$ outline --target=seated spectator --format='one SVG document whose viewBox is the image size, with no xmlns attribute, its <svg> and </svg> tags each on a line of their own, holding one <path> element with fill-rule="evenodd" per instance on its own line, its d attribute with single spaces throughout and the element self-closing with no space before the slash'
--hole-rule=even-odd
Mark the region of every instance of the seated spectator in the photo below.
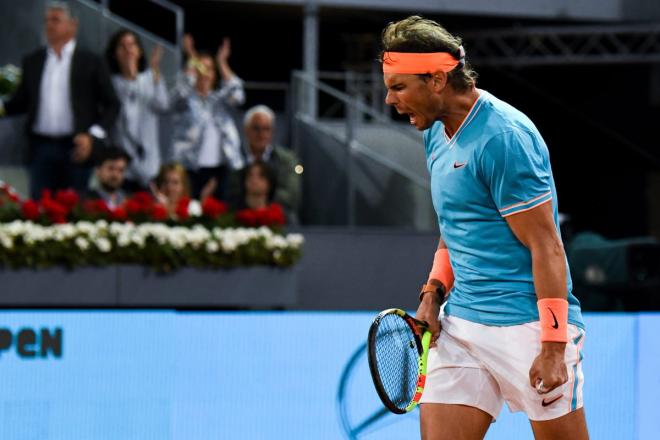
<svg viewBox="0 0 660 440">
<path fill-rule="evenodd" d="M 161 80 L 160 65 L 163 51 L 159 45 L 152 51 L 148 67 L 140 38 L 131 31 L 123 29 L 112 35 L 106 50 L 106 59 L 112 74 L 112 82 L 122 106 L 119 117 L 115 125 L 113 138 L 130 156 L 131 162 L 126 174 L 125 187 L 131 191 L 145 190 L 158 172 L 161 160 L 159 137 L 159 114 L 168 108 L 168 98 L 164 82 Z"/>
<path fill-rule="evenodd" d="M 100 199 L 104 201 L 109 208 L 113 210 L 123 204 L 128 195 L 122 190 L 122 185 L 125 177 L 125 173 L 130 162 L 130 157 L 121 149 L 117 147 L 106 147 L 98 153 L 95 174 L 96 180 L 87 192 L 85 196 L 86 199 Z"/>
<path fill-rule="evenodd" d="M 243 152 L 246 163 L 254 163 L 261 160 L 273 170 L 277 185 L 274 189 L 274 196 L 273 201 L 281 205 L 287 213 L 287 217 L 295 223 L 301 199 L 301 179 L 302 167 L 298 158 L 290 149 L 274 145 L 272 141 L 274 132 L 275 114 L 270 108 L 264 105 L 259 105 L 249 109 L 246 113 L 244 119 L 244 128 L 248 147 Z M 235 198 L 237 193 L 241 191 L 240 176 L 237 172 L 231 177 L 230 190 L 231 197 Z"/>
<path fill-rule="evenodd" d="M 86 191 L 92 168 L 92 149 L 104 148 L 104 139 L 113 126 L 119 110 L 119 104 L 103 61 L 93 53 L 80 47 L 76 40 L 78 21 L 67 2 L 60 1 L 49 1 L 46 6 L 45 31 L 47 45 L 26 56 L 23 61 L 21 83 L 13 96 L 5 105 L 6 115 L 27 114 L 26 128 L 29 136 L 29 151 L 28 158 L 31 197 L 36 200 L 40 197 L 43 189 L 66 189 L 72 187 L 80 193 Z"/>
<path fill-rule="evenodd" d="M 165 207 L 171 219 L 177 219 L 182 216 L 180 210 L 184 207 L 186 217 L 196 211 L 198 216 L 201 212 L 201 206 L 199 202 L 190 198 L 190 184 L 186 170 L 181 164 L 175 163 L 170 163 L 161 166 L 160 170 L 155 180 L 155 184 L 152 184 L 152 191 L 157 201 Z M 207 197 L 213 191 L 208 184 L 202 191 L 202 199 Z"/>
<path fill-rule="evenodd" d="M 237 169 L 243 166 L 243 160 L 240 150 L 240 137 L 229 108 L 242 104 L 245 98 L 243 84 L 231 69 L 228 63 L 230 52 L 230 41 L 224 38 L 215 58 L 209 54 L 196 51 L 191 37 L 187 35 L 184 45 L 190 68 L 186 75 L 180 77 L 171 98 L 172 109 L 174 113 L 173 160 L 183 164 L 190 176 L 193 196 L 200 197 L 203 188 L 209 184 L 214 186 L 214 197 L 221 199 L 226 199 L 226 182 L 229 169 Z M 217 90 L 218 76 L 222 78 L 222 86 Z"/>
<path fill-rule="evenodd" d="M 241 184 L 241 190 L 240 197 L 234 203 L 236 210 L 247 209 L 260 209 L 268 207 L 273 201 L 276 187 L 276 178 L 272 169 L 266 163 L 259 161 L 255 161 L 247 166 L 240 172 Z"/>
</svg>

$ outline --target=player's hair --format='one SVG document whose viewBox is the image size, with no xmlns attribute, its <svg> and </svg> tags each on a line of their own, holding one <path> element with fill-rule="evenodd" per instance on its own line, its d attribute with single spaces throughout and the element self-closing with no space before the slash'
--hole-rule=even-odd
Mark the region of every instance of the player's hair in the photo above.
<svg viewBox="0 0 660 440">
<path fill-rule="evenodd" d="M 383 51 L 380 56 L 381 63 L 385 52 L 423 53 L 442 52 L 451 53 L 456 59 L 460 59 L 460 48 L 463 42 L 460 38 L 451 34 L 437 22 L 417 16 L 412 16 L 397 22 L 390 22 L 382 33 L 382 41 Z M 476 85 L 477 74 L 466 60 L 464 66 L 460 65 L 448 73 L 448 82 L 455 90 L 463 92 Z M 430 78 L 430 74 L 421 74 L 421 78 Z"/>
</svg>

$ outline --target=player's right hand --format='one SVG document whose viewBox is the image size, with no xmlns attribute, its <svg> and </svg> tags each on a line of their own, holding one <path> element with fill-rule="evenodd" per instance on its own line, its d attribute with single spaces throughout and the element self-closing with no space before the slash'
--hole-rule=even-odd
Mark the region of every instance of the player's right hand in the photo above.
<svg viewBox="0 0 660 440">
<path fill-rule="evenodd" d="M 430 347 L 436 347 L 436 342 L 440 334 L 441 326 L 438 317 L 442 300 L 439 294 L 427 293 L 423 297 L 421 302 L 417 310 L 415 318 L 420 321 L 425 321 L 428 325 L 428 329 L 432 334 Z"/>
</svg>

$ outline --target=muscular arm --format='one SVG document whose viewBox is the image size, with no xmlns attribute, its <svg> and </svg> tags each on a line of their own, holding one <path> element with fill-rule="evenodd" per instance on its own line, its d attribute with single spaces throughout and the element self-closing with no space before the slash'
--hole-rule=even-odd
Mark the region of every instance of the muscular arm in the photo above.
<svg viewBox="0 0 660 440">
<path fill-rule="evenodd" d="M 567 298 L 567 281 L 566 262 L 564 250 L 562 243 L 553 220 L 552 203 L 547 202 L 530 210 L 511 215 L 505 218 L 514 234 L 530 251 L 532 259 L 532 268 L 535 290 L 538 298 Z M 535 388 L 540 381 L 547 392 L 559 386 L 568 380 L 564 357 L 566 343 L 544 341 L 541 345 L 541 352 L 534 361 L 530 369 L 530 385 Z"/>
<path fill-rule="evenodd" d="M 567 280 L 565 252 L 554 222 L 552 205 L 549 201 L 533 209 L 506 217 L 507 222 L 514 234 L 522 244 L 530 250 L 532 261 L 532 268 L 535 290 L 538 298 L 567 298 Z"/>
</svg>

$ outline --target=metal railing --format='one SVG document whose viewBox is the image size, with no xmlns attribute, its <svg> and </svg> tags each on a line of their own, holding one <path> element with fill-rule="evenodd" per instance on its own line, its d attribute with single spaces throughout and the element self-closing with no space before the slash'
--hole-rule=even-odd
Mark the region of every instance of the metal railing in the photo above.
<svg viewBox="0 0 660 440">
<path fill-rule="evenodd" d="M 356 133 L 359 125 L 364 124 L 365 118 L 372 124 L 383 124 L 390 127 L 395 123 L 389 116 L 378 111 L 368 105 L 361 99 L 340 91 L 317 79 L 311 78 L 302 71 L 294 71 L 292 75 L 292 86 L 293 118 L 304 122 L 318 131 L 344 145 L 346 149 L 346 159 L 345 168 L 347 183 L 347 194 L 346 207 L 349 226 L 355 226 L 355 156 L 359 154 L 403 177 L 415 185 L 425 190 L 430 190 L 428 179 L 407 169 L 400 164 L 357 140 Z M 317 112 L 307 108 L 310 100 L 306 98 L 309 93 L 322 93 L 329 96 L 344 106 L 344 136 L 321 123 L 316 117 Z M 402 126 L 398 132 L 418 144 L 421 140 L 419 132 L 407 126 Z M 335 79 L 345 79 L 347 83 L 351 81 L 351 74 L 341 75 Z M 324 76 L 328 78 L 327 71 Z"/>
<path fill-rule="evenodd" d="M 116 14 L 110 10 L 111 0 L 101 0 L 97 2 L 90 0 L 76 0 L 77 5 L 98 16 L 98 25 L 90 32 L 97 32 L 95 46 L 102 50 L 113 32 L 121 28 L 125 28 L 139 35 L 144 41 L 147 50 L 157 45 L 161 46 L 164 50 L 162 71 L 168 79 L 174 78 L 182 63 L 181 47 L 183 38 L 184 24 L 184 12 L 182 8 L 166 0 L 146 0 L 151 3 L 174 13 L 175 39 L 173 43 L 146 30 L 139 25 Z M 85 25 L 81 30 L 87 32 Z"/>
</svg>

